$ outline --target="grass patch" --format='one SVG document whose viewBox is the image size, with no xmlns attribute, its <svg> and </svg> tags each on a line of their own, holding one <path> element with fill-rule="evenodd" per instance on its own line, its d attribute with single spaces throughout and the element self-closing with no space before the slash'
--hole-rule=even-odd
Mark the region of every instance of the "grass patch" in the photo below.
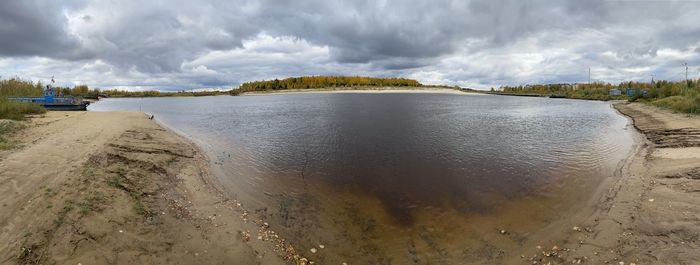
<svg viewBox="0 0 700 265">
<path fill-rule="evenodd" d="M 696 114 L 700 113 L 700 93 L 696 92 L 683 95 L 672 96 L 656 100 L 650 102 L 651 104 L 659 107 L 666 108 L 673 110 L 677 112 Z"/>
<path fill-rule="evenodd" d="M 65 205 L 64 206 L 59 212 L 57 216 L 54 220 L 54 224 L 55 226 L 59 226 L 64 223 L 66 217 L 74 208 L 75 201 L 69 199 L 65 201 Z"/>
<path fill-rule="evenodd" d="M 133 187 L 133 185 L 126 185 L 123 179 L 127 172 L 127 168 L 121 165 L 119 165 L 116 170 L 118 175 L 107 178 L 106 181 L 107 185 L 124 191 L 128 193 L 129 197 L 133 200 L 133 210 L 139 215 L 146 217 L 148 217 L 152 215 L 151 211 L 148 210 L 146 206 L 142 201 L 142 196 L 138 188 Z"/>
<path fill-rule="evenodd" d="M 0 150 L 5 150 L 14 148 L 17 142 L 12 140 L 12 136 L 26 127 L 26 125 L 16 121 L 0 120 Z"/>
<path fill-rule="evenodd" d="M 125 189 L 125 188 L 121 180 L 121 177 L 117 176 L 114 176 L 107 178 L 106 182 L 109 186 L 120 189 Z"/>
<path fill-rule="evenodd" d="M 82 201 L 78 203 L 79 212 L 84 215 L 91 212 L 98 212 L 103 210 L 105 202 L 107 201 L 105 195 L 100 192 L 90 192 Z"/>
<path fill-rule="evenodd" d="M 26 115 L 33 114 L 41 114 L 46 112 L 46 109 L 39 105 L 34 103 L 20 102 L 9 100 L 5 98 L 0 98 L 0 119 L 20 120 L 24 119 Z"/>
<path fill-rule="evenodd" d="M 59 192 L 50 188 L 46 188 L 45 191 L 44 195 L 48 197 L 53 197 L 57 195 L 58 193 Z"/>
<path fill-rule="evenodd" d="M 134 199 L 134 203 L 133 208 L 135 212 L 139 215 L 146 217 L 150 216 L 151 215 L 149 211 L 148 211 L 138 195 L 132 194 L 132 198 Z"/>
</svg>

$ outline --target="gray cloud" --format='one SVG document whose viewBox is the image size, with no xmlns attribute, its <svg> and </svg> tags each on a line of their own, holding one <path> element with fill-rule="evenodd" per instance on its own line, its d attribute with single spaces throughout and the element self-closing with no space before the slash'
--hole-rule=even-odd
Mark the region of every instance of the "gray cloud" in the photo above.
<svg viewBox="0 0 700 265">
<path fill-rule="evenodd" d="M 614 82 L 625 79 L 644 79 L 653 71 L 659 78 L 676 79 L 675 68 L 681 61 L 700 62 L 700 20 L 696 17 L 700 9 L 700 1 L 574 1 L 458 0 L 426 1 L 419 0 L 347 1 L 304 0 L 300 1 L 252 0 L 168 1 L 78 1 L 8 0 L 0 3 L 0 75 L 25 75 L 31 78 L 43 78 L 54 74 L 75 83 L 86 83 L 95 86 L 171 89 L 233 86 L 249 80 L 313 74 L 358 74 L 413 77 L 427 83 L 445 83 L 480 87 L 539 82 L 576 82 L 585 80 L 588 67 L 595 68 L 599 78 Z"/>
<path fill-rule="evenodd" d="M 64 57 L 72 57 L 79 45 L 78 39 L 67 32 L 66 23 L 66 18 L 62 15 L 61 11 L 63 7 L 58 4 L 48 1 L 44 3 L 40 3 L 29 1 L 17 1 L 11 0 L 0 2 L 0 47 L 0 56 L 27 55 L 40 55 Z"/>
</svg>

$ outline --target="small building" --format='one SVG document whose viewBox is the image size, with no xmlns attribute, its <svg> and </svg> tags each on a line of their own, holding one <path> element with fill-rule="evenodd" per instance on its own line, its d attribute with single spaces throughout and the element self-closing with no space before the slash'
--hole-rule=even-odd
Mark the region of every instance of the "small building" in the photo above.
<svg viewBox="0 0 700 265">
<path fill-rule="evenodd" d="M 621 90 L 617 89 L 610 89 L 609 91 L 609 95 L 612 96 L 620 96 L 621 94 Z"/>
<path fill-rule="evenodd" d="M 634 88 L 630 88 L 626 90 L 626 95 L 629 97 L 633 97 L 639 95 L 646 97 L 648 94 L 648 90 L 644 89 Z"/>
</svg>

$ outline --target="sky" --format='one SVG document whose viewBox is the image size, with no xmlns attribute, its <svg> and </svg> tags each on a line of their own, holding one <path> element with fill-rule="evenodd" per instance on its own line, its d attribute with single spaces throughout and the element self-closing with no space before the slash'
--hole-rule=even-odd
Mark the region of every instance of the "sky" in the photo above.
<svg viewBox="0 0 700 265">
<path fill-rule="evenodd" d="M 590 67 L 592 80 L 616 83 L 626 80 L 647 81 L 654 75 L 655 79 L 682 80 L 685 75 L 684 63 L 688 63 L 689 78 L 700 78 L 700 0 L 367 0 L 349 1 L 327 0 L 212 0 L 202 1 L 180 0 L 1 0 L 0 5 L 0 78 L 16 77 L 46 82 L 54 75 L 59 85 L 87 84 L 91 87 L 137 90 L 155 89 L 162 90 L 230 89 L 248 81 L 311 75 L 350 75 L 413 78 L 425 84 L 443 84 L 482 89 L 510 85 L 588 82 Z"/>
</svg>

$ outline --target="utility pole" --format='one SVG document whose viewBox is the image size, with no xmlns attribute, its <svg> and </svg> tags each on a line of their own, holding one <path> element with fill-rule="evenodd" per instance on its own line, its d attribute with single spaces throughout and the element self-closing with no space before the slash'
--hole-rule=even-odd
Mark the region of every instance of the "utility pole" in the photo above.
<svg viewBox="0 0 700 265">
<path fill-rule="evenodd" d="M 685 85 L 686 89 L 686 93 L 689 87 L 688 82 L 688 66 L 687 62 L 685 62 L 682 64 L 685 68 Z"/>
<path fill-rule="evenodd" d="M 591 82 L 591 69 L 589 66 L 588 77 L 588 83 L 590 86 Z"/>
</svg>

